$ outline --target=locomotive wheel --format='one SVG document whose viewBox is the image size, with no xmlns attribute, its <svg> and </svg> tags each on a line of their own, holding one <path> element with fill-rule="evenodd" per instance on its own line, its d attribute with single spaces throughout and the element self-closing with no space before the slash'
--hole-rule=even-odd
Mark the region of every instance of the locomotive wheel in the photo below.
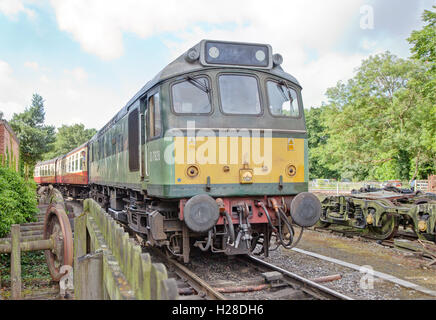
<svg viewBox="0 0 436 320">
<path fill-rule="evenodd" d="M 52 278 L 55 281 L 59 281 L 64 274 L 60 272 L 60 268 L 64 265 L 68 265 L 72 266 L 73 262 L 73 240 L 71 228 L 69 220 L 64 210 L 58 206 L 49 206 L 46 213 L 44 227 L 44 239 L 53 239 L 54 248 L 50 250 L 45 250 L 46 261 Z"/>
<path fill-rule="evenodd" d="M 381 219 L 381 227 L 377 227 L 370 225 L 368 225 L 369 236 L 379 240 L 386 240 L 390 239 L 396 235 L 398 229 L 398 225 L 395 218 L 392 214 L 383 214 L 382 218 Z"/>
</svg>

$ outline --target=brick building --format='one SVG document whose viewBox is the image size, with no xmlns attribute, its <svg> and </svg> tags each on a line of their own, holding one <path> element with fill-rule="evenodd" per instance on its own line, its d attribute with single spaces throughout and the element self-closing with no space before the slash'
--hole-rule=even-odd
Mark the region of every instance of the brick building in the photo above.
<svg viewBox="0 0 436 320">
<path fill-rule="evenodd" d="M 6 120 L 0 120 L 0 164 L 5 165 L 3 164 L 9 163 L 12 167 L 14 164 L 17 172 L 19 168 L 19 140 L 9 125 Z"/>
</svg>

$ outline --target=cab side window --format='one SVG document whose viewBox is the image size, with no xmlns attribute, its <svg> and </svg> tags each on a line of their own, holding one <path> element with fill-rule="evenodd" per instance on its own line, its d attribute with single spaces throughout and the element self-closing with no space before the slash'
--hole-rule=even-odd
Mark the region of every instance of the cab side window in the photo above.
<svg viewBox="0 0 436 320">
<path fill-rule="evenodd" d="M 149 125 L 149 135 L 150 139 L 161 135 L 162 128 L 161 121 L 161 113 L 159 101 L 159 93 L 155 94 L 149 98 L 148 103 L 148 109 L 149 117 L 148 115 Z"/>
</svg>

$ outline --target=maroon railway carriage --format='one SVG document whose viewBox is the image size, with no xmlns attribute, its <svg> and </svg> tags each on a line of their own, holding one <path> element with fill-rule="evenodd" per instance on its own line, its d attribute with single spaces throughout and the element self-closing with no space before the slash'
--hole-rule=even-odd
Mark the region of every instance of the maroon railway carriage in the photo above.
<svg viewBox="0 0 436 320">
<path fill-rule="evenodd" d="M 65 196 L 80 197 L 87 197 L 88 193 L 87 189 L 88 185 L 88 151 L 87 144 L 83 144 L 66 154 L 55 159 L 37 163 L 35 167 L 34 178 L 35 182 L 40 185 L 47 185 L 51 184 L 63 192 Z"/>
<path fill-rule="evenodd" d="M 56 182 L 56 163 L 57 159 L 52 159 L 46 161 L 37 163 L 35 167 L 34 175 L 34 179 L 36 183 L 42 185 L 55 184 Z"/>
</svg>

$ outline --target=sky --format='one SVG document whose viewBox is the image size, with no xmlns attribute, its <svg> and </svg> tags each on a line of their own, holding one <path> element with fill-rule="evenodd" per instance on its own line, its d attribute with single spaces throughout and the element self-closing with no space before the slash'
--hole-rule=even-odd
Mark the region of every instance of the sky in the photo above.
<svg viewBox="0 0 436 320">
<path fill-rule="evenodd" d="M 410 57 L 410 46 L 407 40 L 411 32 L 422 27 L 421 14 L 436 4 L 436 0 L 297 0 L 272 1 L 250 0 L 222 0 L 218 1 L 170 0 L 0 0 L 0 109 L 8 121 L 14 113 L 22 112 L 30 103 L 33 92 L 39 94 L 45 99 L 46 123 L 58 127 L 65 124 L 83 123 L 86 127 L 99 129 L 117 113 L 139 89 L 166 65 L 202 39 L 266 43 L 271 45 L 274 53 L 279 53 L 284 57 L 283 69 L 297 78 L 303 88 L 304 108 L 319 106 L 326 101 L 325 92 L 339 81 L 345 81 L 353 76 L 362 59 L 387 50 L 403 58 Z"/>
</svg>

